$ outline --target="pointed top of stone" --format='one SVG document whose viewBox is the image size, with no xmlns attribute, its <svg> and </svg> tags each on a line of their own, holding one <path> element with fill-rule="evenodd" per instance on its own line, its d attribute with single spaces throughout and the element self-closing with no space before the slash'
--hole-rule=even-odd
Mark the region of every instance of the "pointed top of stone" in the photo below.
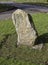
<svg viewBox="0 0 48 65">
<path fill-rule="evenodd" d="M 25 16 L 23 14 L 27 15 L 28 13 L 27 14 L 24 10 L 18 9 L 14 12 L 12 13 L 15 14 L 19 14 L 23 16 Z"/>
</svg>

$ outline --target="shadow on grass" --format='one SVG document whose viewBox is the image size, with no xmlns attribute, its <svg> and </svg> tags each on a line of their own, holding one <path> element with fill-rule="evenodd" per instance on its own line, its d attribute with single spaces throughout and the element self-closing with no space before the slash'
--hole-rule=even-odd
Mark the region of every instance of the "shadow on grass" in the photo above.
<svg viewBox="0 0 48 65">
<path fill-rule="evenodd" d="M 0 43 L 0 50 L 5 42 L 6 44 L 6 42 L 8 38 L 11 34 L 6 34 L 8 35 L 3 35 L 6 37 L 4 38 L 3 39 Z"/>
<path fill-rule="evenodd" d="M 16 42 L 17 44 L 17 36 L 16 38 L 17 34 L 15 33 L 11 34 L 6 34 L 2 36 L 6 36 L 0 41 L 0 49 L 2 49 L 3 45 L 7 45 L 5 44 L 10 43 L 8 44 Z"/>
<path fill-rule="evenodd" d="M 28 13 L 28 17 L 32 28 L 36 31 L 36 34 L 38 37 L 38 33 L 34 23 L 33 20 L 32 16 L 29 14 Z"/>
<path fill-rule="evenodd" d="M 35 45 L 48 43 L 48 33 L 43 34 L 39 36 L 36 28 L 34 24 L 32 16 L 29 14 L 28 15 L 30 22 L 31 26 L 33 27 L 36 32 L 37 38 L 35 41 Z"/>
<path fill-rule="evenodd" d="M 37 37 L 36 42 L 35 40 L 35 45 L 38 44 L 43 44 L 48 43 L 48 33 L 44 33 L 46 34 L 43 34 Z"/>
<path fill-rule="evenodd" d="M 0 12 L 3 12 L 13 10 L 18 9 L 18 7 L 13 6 L 5 4 L 0 4 Z"/>
</svg>

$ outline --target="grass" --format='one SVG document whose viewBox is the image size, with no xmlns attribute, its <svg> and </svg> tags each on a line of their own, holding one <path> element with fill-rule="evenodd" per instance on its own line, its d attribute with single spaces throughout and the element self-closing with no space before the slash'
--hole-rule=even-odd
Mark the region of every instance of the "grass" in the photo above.
<svg viewBox="0 0 48 65">
<path fill-rule="evenodd" d="M 41 2 L 39 3 L 47 2 L 47 0 L 0 0 L 1 1 L 10 1 L 21 2 Z"/>
<path fill-rule="evenodd" d="M 34 50 L 31 48 L 25 46 L 17 47 L 16 49 L 16 44 L 17 40 L 15 39 L 17 39 L 17 35 L 15 31 L 15 28 L 13 24 L 11 19 L 9 20 L 4 20 L 0 21 L 0 65 L 46 65 L 48 62 L 48 42 L 45 42 L 45 44 L 42 50 Z M 48 34 L 48 14 L 42 13 L 35 13 L 37 14 L 32 14 L 32 18 L 34 22 L 36 28 L 38 32 L 39 36 L 43 35 L 47 33 Z M 48 35 L 45 37 L 47 37 L 48 40 Z"/>
<path fill-rule="evenodd" d="M 33 20 L 37 30 L 39 35 L 46 33 L 48 33 L 48 14 L 40 13 L 42 14 L 38 13 L 40 14 L 33 14 L 32 18 L 33 16 Z"/>
</svg>

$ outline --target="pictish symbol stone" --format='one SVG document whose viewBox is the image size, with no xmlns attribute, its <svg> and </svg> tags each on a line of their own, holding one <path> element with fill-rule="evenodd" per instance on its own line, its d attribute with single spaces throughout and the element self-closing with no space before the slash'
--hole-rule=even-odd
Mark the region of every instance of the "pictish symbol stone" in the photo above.
<svg viewBox="0 0 48 65">
<path fill-rule="evenodd" d="M 34 28 L 34 25 L 33 25 L 32 21 L 29 20 L 29 16 L 28 13 L 27 13 L 24 11 L 20 9 L 17 9 L 14 13 L 13 11 L 12 17 L 14 26 L 15 26 L 17 34 L 18 37 L 16 38 L 18 38 L 17 41 L 18 41 L 17 44 L 17 45 L 21 45 L 19 44 L 24 45 L 33 46 L 36 38 L 37 38 L 36 31 Z M 31 23 L 30 24 L 30 22 L 31 22 Z M 32 26 L 31 24 L 32 23 Z"/>
</svg>

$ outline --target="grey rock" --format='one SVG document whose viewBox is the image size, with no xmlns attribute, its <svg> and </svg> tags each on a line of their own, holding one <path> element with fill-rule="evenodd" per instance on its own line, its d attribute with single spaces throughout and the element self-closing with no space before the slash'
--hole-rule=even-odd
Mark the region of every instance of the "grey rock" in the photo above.
<svg viewBox="0 0 48 65">
<path fill-rule="evenodd" d="M 41 50 L 43 48 L 43 44 L 37 44 L 39 45 L 35 45 L 31 48 Z"/>
<path fill-rule="evenodd" d="M 30 20 L 29 21 L 29 17 L 28 13 L 25 12 L 25 11 L 18 9 L 14 12 L 13 11 L 12 17 L 13 23 L 15 27 L 18 37 L 17 42 L 18 40 L 17 45 L 24 45 L 33 46 L 36 38 L 37 38 L 36 31 L 34 28 L 33 22 Z"/>
</svg>

